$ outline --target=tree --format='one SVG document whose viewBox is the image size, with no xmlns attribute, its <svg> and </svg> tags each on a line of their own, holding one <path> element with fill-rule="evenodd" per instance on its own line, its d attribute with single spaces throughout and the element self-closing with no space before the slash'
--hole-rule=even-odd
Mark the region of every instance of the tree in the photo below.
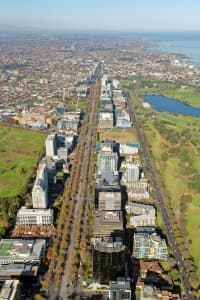
<svg viewBox="0 0 200 300">
<path fill-rule="evenodd" d="M 47 299 L 43 297 L 39 294 L 35 295 L 33 299 L 36 300 L 43 300 Z"/>
</svg>

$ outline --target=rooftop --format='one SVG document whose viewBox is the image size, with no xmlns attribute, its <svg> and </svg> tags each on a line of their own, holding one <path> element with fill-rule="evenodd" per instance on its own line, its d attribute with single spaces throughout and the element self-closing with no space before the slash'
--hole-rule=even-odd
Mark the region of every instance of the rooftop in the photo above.
<svg viewBox="0 0 200 300">
<path fill-rule="evenodd" d="M 18 291 L 19 281 L 17 280 L 6 280 L 2 285 L 0 289 L 0 300 L 11 300 L 18 299 L 17 297 L 16 299 L 17 289 Z"/>
<path fill-rule="evenodd" d="M 53 215 L 53 209 L 29 209 L 25 207 L 21 207 L 17 214 L 18 215 Z"/>
<path fill-rule="evenodd" d="M 95 249 L 101 252 L 105 252 L 110 253 L 124 251 L 126 247 L 123 243 L 123 242 L 121 237 L 110 237 L 112 236 L 104 238 L 106 237 L 93 238 L 93 244 Z"/>
<path fill-rule="evenodd" d="M 130 278 L 124 278 L 118 277 L 116 281 L 110 281 L 110 284 L 109 282 L 110 289 L 131 289 Z"/>
<path fill-rule="evenodd" d="M 94 219 L 94 236 L 109 236 L 111 235 L 118 236 L 122 235 L 123 231 L 123 224 L 122 211 L 101 211 L 97 213 L 96 212 Z"/>
<path fill-rule="evenodd" d="M 44 251 L 45 245 L 45 240 L 43 239 L 30 240 L 20 239 L 2 239 L 0 242 L 0 264 L 4 264 L 6 260 L 18 261 L 22 261 L 28 259 L 28 257 L 31 261 L 31 258 L 36 260 L 40 259 L 40 256 L 43 249 Z"/>
</svg>

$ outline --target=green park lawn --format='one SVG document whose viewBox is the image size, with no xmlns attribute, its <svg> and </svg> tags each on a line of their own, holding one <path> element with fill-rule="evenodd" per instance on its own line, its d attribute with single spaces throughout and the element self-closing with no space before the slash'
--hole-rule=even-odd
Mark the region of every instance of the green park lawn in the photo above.
<svg viewBox="0 0 200 300">
<path fill-rule="evenodd" d="M 22 192 L 27 180 L 31 173 L 33 167 L 38 163 L 39 155 L 44 149 L 45 134 L 42 134 L 34 132 L 12 128 L 5 127 L 0 125 L 0 199 L 5 198 L 14 197 Z"/>
<path fill-rule="evenodd" d="M 12 248 L 13 244 L 14 243 L 1 243 L 0 248 L 0 256 L 7 256 L 8 249 L 9 250 Z"/>
<path fill-rule="evenodd" d="M 115 129 L 106 129 L 99 133 L 99 139 L 100 141 L 108 139 L 110 140 L 114 140 L 118 143 L 134 143 L 138 141 L 137 135 L 135 129 L 133 128 L 122 129 L 118 129 L 114 128 Z"/>
<path fill-rule="evenodd" d="M 192 202 L 187 207 L 187 224 L 186 226 L 188 234 L 188 238 L 190 245 L 190 249 L 195 261 L 199 273 L 200 275 L 200 256 L 199 252 L 200 244 L 199 238 L 200 232 L 200 193 L 197 191 L 192 189 L 188 184 L 190 175 L 185 174 L 186 168 L 190 165 L 196 174 L 200 174 L 199 145 L 193 145 L 191 142 L 192 139 L 197 137 L 200 133 L 200 123 L 195 119 L 191 117 L 181 116 L 177 116 L 165 113 L 159 113 L 158 120 L 160 122 L 164 121 L 168 130 L 173 130 L 176 134 L 180 133 L 185 129 L 189 130 L 189 134 L 190 138 L 186 139 L 184 143 L 180 141 L 180 147 L 184 149 L 188 154 L 188 158 L 186 161 L 182 161 L 182 157 L 172 151 L 169 155 L 169 149 L 178 146 L 164 137 L 155 126 L 155 121 L 145 117 L 145 116 L 139 118 L 141 126 L 142 126 L 151 151 L 154 164 L 158 172 L 158 177 L 160 179 L 165 195 L 165 200 L 169 201 L 174 210 L 176 216 L 178 221 L 180 210 L 180 197 L 185 193 L 192 195 Z M 163 154 L 167 154 L 167 160 L 162 160 Z"/>
<path fill-rule="evenodd" d="M 187 216 L 187 227 L 189 235 L 190 243 L 190 248 L 194 258 L 195 258 L 195 262 L 198 269 L 199 275 L 200 278 L 200 254 L 199 248 L 200 250 L 200 244 L 198 236 L 199 236 L 200 232 L 200 222 L 199 218 L 200 214 L 200 200 L 199 196 L 195 195 L 193 198 L 192 204 L 190 204 L 188 209 Z M 198 200 L 197 198 L 198 196 Z"/>
</svg>

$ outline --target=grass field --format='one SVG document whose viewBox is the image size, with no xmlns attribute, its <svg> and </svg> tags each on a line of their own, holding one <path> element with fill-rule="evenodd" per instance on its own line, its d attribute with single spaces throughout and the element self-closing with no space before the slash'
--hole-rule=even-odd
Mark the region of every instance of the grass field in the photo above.
<svg viewBox="0 0 200 300">
<path fill-rule="evenodd" d="M 198 236 L 199 236 L 200 232 L 200 222 L 199 218 L 200 214 L 200 208 L 199 202 L 198 205 L 193 201 L 191 205 L 189 206 L 187 214 L 187 218 L 188 224 L 187 226 L 189 234 L 190 244 L 190 248 L 193 255 L 195 259 L 196 264 L 199 271 L 199 278 L 200 276 L 200 244 Z M 198 203 L 199 201 L 199 197 L 198 199 Z"/>
<path fill-rule="evenodd" d="M 137 97 L 132 89 L 130 93 L 133 102 L 136 109 L 139 120 L 144 132 L 150 148 L 152 157 L 165 195 L 165 200 L 168 201 L 173 208 L 178 222 L 180 217 L 180 199 L 183 194 L 190 194 L 192 198 L 192 202 L 187 204 L 186 219 L 186 228 L 191 252 L 196 264 L 200 279 L 200 243 L 199 239 L 200 231 L 200 192 L 191 186 L 191 182 L 195 179 L 197 185 L 200 171 L 200 161 L 199 157 L 200 149 L 200 124 L 199 119 L 187 116 L 170 114 L 166 112 L 161 112 L 157 113 L 157 119 L 153 120 L 147 116 L 153 113 L 153 109 L 144 110 L 141 104 L 143 100 L 140 95 L 147 93 L 154 93 L 172 97 L 195 106 L 200 107 L 200 92 L 199 88 L 191 87 L 181 88 L 179 84 L 166 82 L 161 82 L 150 78 L 142 78 L 137 84 Z M 187 172 L 190 168 L 191 172 Z"/>
<path fill-rule="evenodd" d="M 107 129 L 102 132 L 99 133 L 99 137 L 100 141 L 108 139 L 113 140 L 114 140 L 119 143 L 130 143 L 137 142 L 138 140 L 136 132 L 134 128 L 122 129 L 118 129 L 114 128 L 116 129 L 111 129 L 109 130 Z"/>
<path fill-rule="evenodd" d="M 33 166 L 37 164 L 38 158 L 38 154 L 43 151 L 46 135 L 34 132 L 12 128 L 8 128 L 0 125 L 0 198 L 13 197 L 19 194 L 23 189 L 28 177 L 29 177 Z"/>
</svg>

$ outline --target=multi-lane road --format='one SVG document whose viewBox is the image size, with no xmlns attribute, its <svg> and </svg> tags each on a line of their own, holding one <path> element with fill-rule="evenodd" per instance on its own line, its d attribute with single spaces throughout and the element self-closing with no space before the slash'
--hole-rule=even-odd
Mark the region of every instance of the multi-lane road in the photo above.
<svg viewBox="0 0 200 300">
<path fill-rule="evenodd" d="M 75 247 L 75 241 L 74 239 L 77 225 L 79 221 L 79 211 L 80 207 L 87 208 L 87 203 L 85 203 L 85 198 L 82 194 L 82 190 L 83 178 L 85 173 L 85 169 L 88 168 L 87 163 L 85 159 L 83 159 L 82 163 L 81 163 L 79 180 L 77 193 L 75 201 L 75 207 L 71 232 L 70 244 L 67 253 L 65 266 L 63 271 L 63 275 L 61 280 L 60 287 L 58 292 L 57 299 L 62 299 L 64 300 L 75 294 L 78 295 L 80 291 L 76 285 L 76 282 L 72 283 L 71 278 L 70 270 L 70 266 L 71 262 L 74 257 Z M 94 140 L 96 139 L 97 113 L 97 108 L 98 102 L 96 98 L 96 85 L 93 92 L 93 98 L 88 100 L 90 108 L 90 113 L 87 113 L 87 119 L 88 117 L 86 128 L 86 135 L 84 139 L 84 158 L 88 155 L 91 160 L 92 156 L 92 145 L 95 145 Z M 94 141 L 91 145 L 91 138 Z M 87 216 L 84 214 L 85 218 Z M 90 167 L 90 160 L 89 165 Z M 89 174 L 86 175 L 89 176 Z"/>
<path fill-rule="evenodd" d="M 171 225 L 169 220 L 167 208 L 165 206 L 164 200 L 162 195 L 153 165 L 152 165 L 148 149 L 145 142 L 144 137 L 140 129 L 139 123 L 138 121 L 135 113 L 133 104 L 130 97 L 129 93 L 126 91 L 127 95 L 127 100 L 131 118 L 133 123 L 134 123 L 135 127 L 138 137 L 140 145 L 145 161 L 148 170 L 151 177 L 152 183 L 154 188 L 156 199 L 158 202 L 162 216 L 166 229 L 168 241 L 172 248 L 175 259 L 176 257 L 177 266 L 178 266 L 182 283 L 186 297 L 187 300 L 195 300 L 196 298 L 192 294 L 188 279 L 186 275 L 184 264 L 184 261 L 181 253 L 176 242 Z"/>
</svg>

